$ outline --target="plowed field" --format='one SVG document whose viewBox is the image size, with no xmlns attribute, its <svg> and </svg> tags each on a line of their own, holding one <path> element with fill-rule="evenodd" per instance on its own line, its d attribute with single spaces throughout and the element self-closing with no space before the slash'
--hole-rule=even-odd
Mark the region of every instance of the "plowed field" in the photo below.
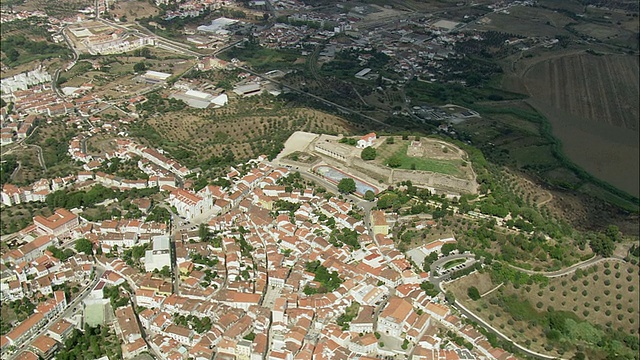
<svg viewBox="0 0 640 360">
<path fill-rule="evenodd" d="M 638 196 L 640 179 L 638 168 L 639 157 L 638 152 L 639 128 L 639 85 L 638 81 L 639 69 L 638 57 L 626 56 L 577 54 L 546 60 L 534 65 L 526 72 L 525 79 L 527 88 L 531 96 L 530 102 L 551 121 L 554 133 L 562 142 L 564 151 L 570 159 L 596 176 L 633 195 Z"/>
</svg>

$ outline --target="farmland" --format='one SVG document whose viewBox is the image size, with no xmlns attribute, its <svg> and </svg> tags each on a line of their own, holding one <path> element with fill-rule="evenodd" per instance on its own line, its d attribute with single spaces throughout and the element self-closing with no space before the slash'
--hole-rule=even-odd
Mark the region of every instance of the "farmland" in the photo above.
<svg viewBox="0 0 640 360">
<path fill-rule="evenodd" d="M 144 131 L 153 131 L 157 136 L 143 136 L 147 141 L 151 140 L 155 145 L 163 148 L 182 161 L 195 166 L 200 162 L 212 156 L 232 154 L 237 159 L 251 158 L 261 154 L 274 155 L 278 153 L 283 143 L 294 130 L 302 130 L 336 134 L 341 133 L 350 133 L 350 127 L 345 121 L 337 117 L 320 111 L 303 108 L 283 108 L 283 104 L 267 94 L 248 98 L 233 100 L 227 108 L 204 111 L 181 110 L 179 116 L 174 113 L 160 114 L 149 118 Z"/>
<path fill-rule="evenodd" d="M 471 286 L 477 287 L 481 295 L 500 284 L 492 281 L 491 270 L 465 277 L 455 281 L 447 286 L 455 295 L 457 300 L 493 326 L 522 345 L 542 353 L 569 358 L 578 351 L 586 353 L 590 359 L 601 359 L 612 353 L 617 353 L 619 358 L 634 357 L 633 345 L 637 350 L 638 322 L 638 299 L 635 291 L 638 283 L 638 267 L 614 259 L 555 278 L 548 279 L 548 285 L 543 282 L 529 282 L 521 285 L 508 283 L 478 300 L 471 300 L 467 294 L 467 289 Z M 611 346 L 603 346 L 601 341 L 608 342 Z"/>
<path fill-rule="evenodd" d="M 564 150 L 568 157 L 597 177 L 607 181 L 633 195 L 638 196 L 640 192 L 638 186 L 640 179 L 637 165 L 640 160 L 638 153 L 638 104 L 639 89 L 637 81 L 638 73 L 638 58 L 630 56 L 599 56 L 583 54 L 557 58 L 540 62 L 530 68 L 525 77 L 527 86 L 532 95 L 531 104 L 542 111 L 552 124 L 553 132 L 562 142 Z"/>
<path fill-rule="evenodd" d="M 18 11 L 23 10 L 31 11 L 36 10 L 44 11 L 51 16 L 62 17 L 62 18 L 76 14 L 78 9 L 83 9 L 89 6 L 93 6 L 94 2 L 91 0 L 73 0 L 69 1 L 49 0 L 25 0 L 20 4 L 13 6 L 13 9 Z"/>
</svg>

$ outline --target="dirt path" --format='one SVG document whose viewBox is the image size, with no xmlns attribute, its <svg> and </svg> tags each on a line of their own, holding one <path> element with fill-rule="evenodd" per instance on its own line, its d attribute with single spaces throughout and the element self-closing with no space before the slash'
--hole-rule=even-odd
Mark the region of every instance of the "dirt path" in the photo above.
<svg viewBox="0 0 640 360">
<path fill-rule="evenodd" d="M 500 283 L 500 284 L 481 295 L 480 296 L 481 298 L 486 296 L 500 288 L 500 287 L 504 285 L 504 283 Z"/>
<path fill-rule="evenodd" d="M 510 267 L 531 275 L 542 275 L 551 278 L 563 276 L 575 272 L 577 269 L 590 266 L 606 260 L 613 261 L 621 261 L 621 259 L 615 258 L 603 258 L 600 256 L 596 255 L 591 258 L 582 262 L 573 265 L 564 269 L 549 272 L 545 271 L 536 271 L 525 269 L 520 268 L 511 264 L 506 264 Z"/>
</svg>

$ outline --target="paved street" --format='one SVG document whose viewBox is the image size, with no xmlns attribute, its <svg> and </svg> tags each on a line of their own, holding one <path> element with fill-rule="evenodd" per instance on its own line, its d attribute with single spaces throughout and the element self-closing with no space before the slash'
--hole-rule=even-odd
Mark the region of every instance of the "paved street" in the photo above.
<svg viewBox="0 0 640 360">
<path fill-rule="evenodd" d="M 46 332 L 48 329 L 60 319 L 69 317 L 75 313 L 82 310 L 81 303 L 90 293 L 106 270 L 101 265 L 95 265 L 95 274 L 94 278 L 84 290 L 78 294 L 78 296 L 68 304 L 65 310 L 61 313 L 55 316 L 44 326 L 36 333 L 29 338 L 22 346 L 18 348 L 16 352 L 10 356 L 9 360 L 16 360 L 21 351 L 28 349 L 35 339 Z"/>
</svg>

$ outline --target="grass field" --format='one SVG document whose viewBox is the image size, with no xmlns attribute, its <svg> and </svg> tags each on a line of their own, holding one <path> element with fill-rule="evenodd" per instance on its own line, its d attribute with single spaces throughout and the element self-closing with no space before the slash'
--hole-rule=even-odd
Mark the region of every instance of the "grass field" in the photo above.
<svg viewBox="0 0 640 360">
<path fill-rule="evenodd" d="M 462 165 L 465 161 L 458 157 L 457 159 L 435 159 L 427 157 L 416 157 L 407 155 L 407 150 L 409 146 L 409 141 L 396 140 L 396 144 L 382 144 L 378 149 L 378 154 L 377 161 L 382 165 L 387 165 L 392 157 L 399 160 L 399 164 L 396 168 L 401 169 L 433 172 L 450 175 L 457 177 L 464 177 L 466 173 L 462 168 L 467 167 Z"/>
<path fill-rule="evenodd" d="M 266 71 L 278 69 L 287 70 L 297 67 L 301 69 L 305 66 L 301 65 L 295 65 L 300 55 L 299 51 L 270 49 L 263 47 L 248 45 L 244 47 L 235 47 L 221 54 L 220 57 L 227 60 L 231 60 L 233 58 L 237 58 L 245 62 L 255 70 L 258 71 Z"/>
<path fill-rule="evenodd" d="M 465 259 L 457 259 L 448 262 L 444 264 L 443 268 L 445 269 L 449 269 L 457 265 L 464 263 L 467 260 Z"/>
</svg>

